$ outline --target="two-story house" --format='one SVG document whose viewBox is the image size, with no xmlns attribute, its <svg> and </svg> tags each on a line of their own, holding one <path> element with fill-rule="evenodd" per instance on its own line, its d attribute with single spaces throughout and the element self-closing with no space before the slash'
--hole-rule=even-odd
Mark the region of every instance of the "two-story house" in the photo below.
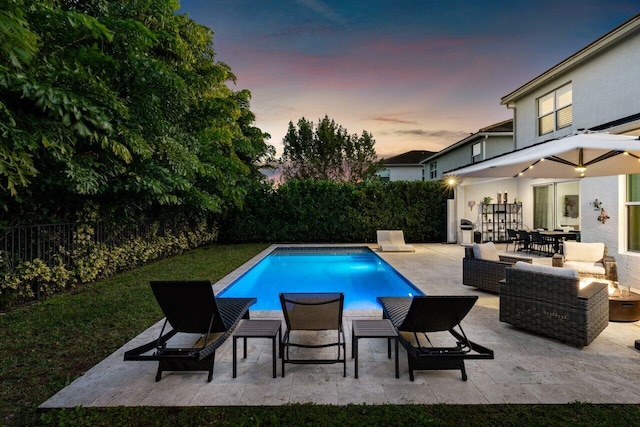
<svg viewBox="0 0 640 427">
<path fill-rule="evenodd" d="M 425 180 L 441 180 L 444 172 L 465 165 L 476 163 L 496 156 L 515 149 L 513 138 L 513 120 L 509 119 L 498 123 L 487 126 L 459 141 L 447 147 L 424 160 L 423 160 Z"/>
<path fill-rule="evenodd" d="M 431 151 L 419 150 L 413 150 L 391 157 L 382 159 L 385 168 L 378 172 L 380 179 L 384 181 L 421 181 L 425 180 L 423 173 L 423 166 L 421 162 L 436 153 Z"/>
<path fill-rule="evenodd" d="M 632 18 L 558 64 L 503 97 L 500 103 L 513 111 L 515 150 L 551 141 L 555 144 L 563 144 L 563 137 L 586 131 L 605 131 L 613 134 L 640 135 L 640 14 Z M 495 193 L 496 185 L 510 189 L 509 194 L 522 200 L 523 222 L 532 228 L 553 228 L 569 226 L 580 230 L 582 240 L 589 242 L 604 242 L 618 263 L 620 280 L 640 288 L 640 283 L 635 278 L 640 275 L 640 162 L 636 174 L 618 176 L 614 165 L 610 176 L 556 179 L 509 178 L 496 181 L 478 178 L 464 178 L 458 193 L 463 203 L 472 199 L 481 187 L 489 196 Z M 607 221 L 598 221 L 600 210 L 595 210 L 596 200 L 599 205 L 606 208 L 609 217 Z M 465 168 L 447 171 L 453 174 L 459 173 L 464 176 Z"/>
</svg>

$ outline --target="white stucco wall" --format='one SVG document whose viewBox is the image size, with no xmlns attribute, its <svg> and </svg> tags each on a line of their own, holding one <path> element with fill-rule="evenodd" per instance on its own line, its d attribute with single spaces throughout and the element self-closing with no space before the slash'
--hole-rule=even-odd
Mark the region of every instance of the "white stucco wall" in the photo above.
<svg viewBox="0 0 640 427">
<path fill-rule="evenodd" d="M 599 178 L 590 178 L 581 180 L 581 194 L 583 195 L 581 203 L 582 215 L 582 242 L 602 242 L 606 244 L 610 255 L 615 257 L 618 265 L 619 281 L 640 290 L 640 253 L 627 252 L 627 232 L 625 200 L 626 179 L 623 175 Z M 597 220 L 601 212 L 595 209 L 593 203 L 596 198 L 600 201 L 609 218 L 604 224 Z"/>
<path fill-rule="evenodd" d="M 576 69 L 558 75 L 536 90 L 516 101 L 515 130 L 516 147 L 520 148 L 544 141 L 568 135 L 579 129 L 587 129 L 640 112 L 640 86 L 637 81 L 640 74 L 640 34 L 636 32 L 634 36 L 583 63 Z M 542 136 L 537 136 L 537 99 L 569 82 L 572 82 L 573 98 L 573 122 L 571 126 Z"/>
<path fill-rule="evenodd" d="M 473 183 L 479 180 L 466 179 L 463 186 L 458 187 L 457 197 L 458 199 L 458 219 L 464 218 L 468 219 L 476 223 L 480 222 L 479 211 L 480 204 L 485 196 L 493 197 L 492 203 L 497 203 L 498 192 L 508 193 L 508 202 L 512 203 L 515 198 L 520 198 L 517 179 L 509 178 L 511 179 L 495 180 L 488 182 Z M 468 205 L 469 201 L 475 201 L 475 206 L 470 209 Z"/>
<path fill-rule="evenodd" d="M 386 166 L 389 171 L 389 181 L 422 181 L 423 168 L 420 164 L 415 166 Z"/>
</svg>

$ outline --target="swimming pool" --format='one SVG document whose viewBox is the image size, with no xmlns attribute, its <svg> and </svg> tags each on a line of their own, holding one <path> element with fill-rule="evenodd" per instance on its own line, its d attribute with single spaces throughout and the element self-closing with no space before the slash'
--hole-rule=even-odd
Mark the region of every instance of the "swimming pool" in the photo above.
<svg viewBox="0 0 640 427">
<path fill-rule="evenodd" d="M 257 297 L 257 303 L 250 308 L 254 310 L 280 310 L 279 292 L 343 292 L 345 296 L 345 309 L 368 310 L 366 309 L 381 309 L 375 298 L 379 296 L 407 296 L 424 294 L 386 262 L 367 247 L 298 247 L 294 248 L 278 247 L 249 270 L 219 293 L 220 297 Z"/>
</svg>

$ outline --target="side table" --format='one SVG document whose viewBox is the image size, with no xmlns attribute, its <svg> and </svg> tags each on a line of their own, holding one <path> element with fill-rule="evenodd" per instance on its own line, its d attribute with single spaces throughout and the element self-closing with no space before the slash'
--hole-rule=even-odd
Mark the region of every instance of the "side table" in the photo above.
<svg viewBox="0 0 640 427">
<path fill-rule="evenodd" d="M 379 320 L 352 320 L 352 358 L 354 358 L 355 370 L 355 378 L 358 378 L 358 341 L 362 338 L 387 338 L 388 342 L 388 357 L 391 358 L 391 340 L 395 340 L 395 376 L 399 379 L 398 346 L 398 334 L 395 328 L 389 319 L 383 319 Z"/>
<path fill-rule="evenodd" d="M 238 338 L 243 338 L 244 343 L 243 352 L 243 358 L 247 358 L 247 338 L 272 338 L 273 378 L 276 378 L 276 363 L 277 359 L 276 352 L 276 336 L 278 340 L 277 345 L 280 350 L 281 334 L 281 320 L 244 319 L 236 329 L 233 336 L 233 378 L 237 377 L 237 371 L 236 367 L 237 363 L 236 347 Z M 279 353 L 281 356 L 281 349 Z"/>
<path fill-rule="evenodd" d="M 631 322 L 640 320 L 640 294 L 629 292 L 628 295 L 622 296 L 609 296 L 609 320 L 612 321 Z"/>
</svg>

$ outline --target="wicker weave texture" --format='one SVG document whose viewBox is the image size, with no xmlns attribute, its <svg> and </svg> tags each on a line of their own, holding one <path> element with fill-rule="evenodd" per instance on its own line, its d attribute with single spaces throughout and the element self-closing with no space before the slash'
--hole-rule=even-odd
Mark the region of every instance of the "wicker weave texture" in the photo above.
<svg viewBox="0 0 640 427">
<path fill-rule="evenodd" d="M 506 272 L 506 280 L 500 284 L 500 321 L 537 333 L 561 340 L 574 345 L 581 346 L 589 345 L 608 325 L 609 308 L 607 286 L 596 282 L 591 285 L 599 289 L 589 298 L 580 297 L 579 279 L 562 277 L 542 273 L 511 269 Z"/>
<path fill-rule="evenodd" d="M 531 263 L 533 259 L 513 256 L 500 255 L 500 261 L 483 260 L 474 257 L 472 248 L 468 247 L 465 250 L 465 258 L 463 258 L 463 284 L 469 286 L 473 286 L 477 288 L 497 293 L 499 292 L 499 281 L 505 279 L 505 270 L 513 266 L 516 262 L 521 261 Z"/>
</svg>

